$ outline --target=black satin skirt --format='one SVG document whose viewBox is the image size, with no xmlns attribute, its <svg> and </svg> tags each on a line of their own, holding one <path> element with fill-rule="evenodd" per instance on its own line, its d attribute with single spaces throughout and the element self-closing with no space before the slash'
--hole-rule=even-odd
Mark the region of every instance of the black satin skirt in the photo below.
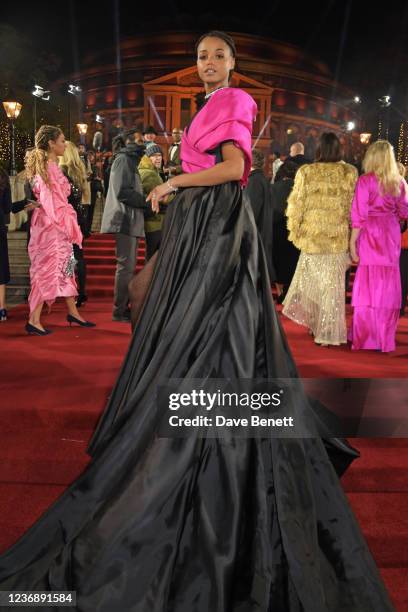
<svg viewBox="0 0 408 612">
<path fill-rule="evenodd" d="M 321 438 L 289 439 L 200 438 L 195 435 L 178 439 L 158 437 L 157 386 L 168 378 L 290 378 L 298 376 L 273 306 L 265 259 L 250 208 L 243 200 L 239 184 L 232 183 L 214 187 L 183 190 L 168 207 L 160 248 L 150 288 L 118 380 L 89 447 L 93 460 L 85 471 L 38 522 L 0 559 L 0 590 L 76 590 L 78 612 L 383 612 L 393 610 L 372 558 L 344 494 Z M 341 441 L 330 443 L 338 456 L 342 456 Z M 309 410 L 305 401 L 298 411 Z"/>
</svg>

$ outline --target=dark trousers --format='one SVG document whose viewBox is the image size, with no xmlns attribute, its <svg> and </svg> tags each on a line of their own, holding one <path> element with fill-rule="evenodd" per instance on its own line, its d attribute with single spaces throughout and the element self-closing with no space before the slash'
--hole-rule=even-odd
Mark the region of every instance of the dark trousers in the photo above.
<svg viewBox="0 0 408 612">
<path fill-rule="evenodd" d="M 113 317 L 123 317 L 128 308 L 129 298 L 128 286 L 133 276 L 135 268 L 137 247 L 138 247 L 138 238 L 122 234 L 115 234 L 116 244 L 116 259 L 117 261 L 115 279 L 114 294 Z"/>
<path fill-rule="evenodd" d="M 151 258 L 158 249 L 160 245 L 162 231 L 160 230 L 158 231 L 150 232 L 146 232 L 146 261 L 150 260 Z"/>
<path fill-rule="evenodd" d="M 406 306 L 408 291 L 408 249 L 401 249 L 400 260 L 401 289 L 402 295 L 401 312 L 403 312 Z"/>
<path fill-rule="evenodd" d="M 73 247 L 75 259 L 77 260 L 77 272 L 78 288 L 79 296 L 83 296 L 86 295 L 86 265 L 85 260 L 83 255 L 83 251 L 78 245 L 74 244 Z"/>
<path fill-rule="evenodd" d="M 87 225 L 87 229 L 89 234 L 91 233 L 94 214 L 95 207 L 97 198 L 97 194 L 98 192 L 92 189 L 91 190 L 91 201 L 88 212 Z"/>
</svg>

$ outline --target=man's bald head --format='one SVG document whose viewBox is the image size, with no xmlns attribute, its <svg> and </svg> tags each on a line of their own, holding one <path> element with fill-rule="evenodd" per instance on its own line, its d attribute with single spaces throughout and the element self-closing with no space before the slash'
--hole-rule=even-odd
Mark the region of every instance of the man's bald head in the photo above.
<svg viewBox="0 0 408 612">
<path fill-rule="evenodd" d="M 297 155 L 304 155 L 304 145 L 300 142 L 295 142 L 297 143 L 293 143 L 290 148 L 290 155 L 291 157 L 295 157 Z"/>
</svg>

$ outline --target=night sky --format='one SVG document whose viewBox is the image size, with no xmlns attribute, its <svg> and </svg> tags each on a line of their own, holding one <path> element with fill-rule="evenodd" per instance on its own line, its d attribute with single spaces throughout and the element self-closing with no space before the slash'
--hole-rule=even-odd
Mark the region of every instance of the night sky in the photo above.
<svg viewBox="0 0 408 612">
<path fill-rule="evenodd" d="M 27 2 L 23 0 L 5 5 L 2 10 L 1 25 L 8 24 L 33 42 L 38 53 L 54 53 L 60 60 L 58 71 L 60 76 L 81 67 L 81 61 L 88 52 L 101 48 L 114 46 L 115 38 L 168 29 L 192 30 L 223 29 L 265 35 L 275 39 L 290 42 L 312 53 L 328 64 L 334 77 L 360 94 L 368 106 L 376 103 L 380 95 L 391 94 L 398 116 L 408 116 L 408 2 L 382 2 L 382 8 L 374 8 L 377 4 L 360 0 L 291 2 L 278 0 L 251 2 L 246 9 L 219 2 L 199 2 L 199 9 L 193 9 L 191 5 L 196 3 L 179 0 L 157 1 L 137 1 L 113 0 L 101 2 L 69 0 L 62 2 Z"/>
</svg>

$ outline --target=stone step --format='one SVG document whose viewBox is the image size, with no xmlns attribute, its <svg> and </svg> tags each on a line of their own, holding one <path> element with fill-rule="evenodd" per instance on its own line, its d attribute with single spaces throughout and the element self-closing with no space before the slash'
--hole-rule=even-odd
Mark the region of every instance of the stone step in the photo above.
<svg viewBox="0 0 408 612">
<path fill-rule="evenodd" d="M 27 258 L 28 256 L 27 248 L 25 242 L 21 242 L 18 240 L 14 241 L 16 242 L 11 242 L 7 241 L 8 243 L 8 252 L 11 253 L 22 254 L 27 253 Z"/>
<path fill-rule="evenodd" d="M 27 232 L 23 231 L 16 231 L 12 232 L 8 232 L 8 240 L 11 241 L 26 241 L 27 237 Z"/>
<path fill-rule="evenodd" d="M 10 261 L 10 268 L 12 276 L 14 277 L 17 275 L 29 276 L 29 265 L 26 263 L 17 263 L 13 261 Z"/>
<path fill-rule="evenodd" d="M 9 306 L 9 304 L 22 304 L 26 303 L 29 292 L 29 287 L 13 287 L 8 285 L 6 292 L 6 302 Z"/>
<path fill-rule="evenodd" d="M 29 263 L 30 261 L 28 254 L 20 251 L 13 254 L 13 262 L 18 263 Z M 11 255 L 9 250 L 9 259 L 11 259 Z"/>
<path fill-rule="evenodd" d="M 10 277 L 11 275 L 11 280 L 8 286 L 24 285 L 28 285 L 30 282 L 30 278 L 28 275 L 24 274 L 19 274 L 21 275 L 13 274 L 11 271 Z"/>
<path fill-rule="evenodd" d="M 14 291 L 22 289 L 29 289 L 30 287 L 29 278 L 22 278 L 24 279 L 15 280 L 17 279 L 12 279 L 10 283 L 7 286 L 6 290 L 8 291 L 9 289 Z"/>
</svg>

